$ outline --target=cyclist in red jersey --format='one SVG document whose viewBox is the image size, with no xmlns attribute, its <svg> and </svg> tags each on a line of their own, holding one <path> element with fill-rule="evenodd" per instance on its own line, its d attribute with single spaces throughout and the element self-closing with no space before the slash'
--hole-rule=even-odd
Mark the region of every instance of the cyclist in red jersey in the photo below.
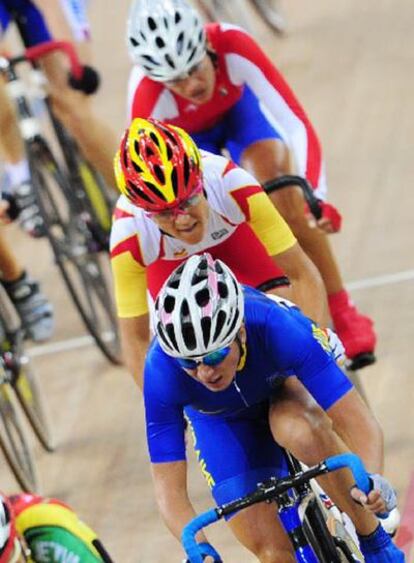
<svg viewBox="0 0 414 563">
<path fill-rule="evenodd" d="M 317 136 L 305 112 L 280 73 L 249 34 L 237 27 L 226 24 L 208 24 L 203 28 L 198 13 L 184 0 L 136 0 L 132 5 L 128 26 L 128 44 L 135 66 L 131 73 L 129 88 L 129 109 L 131 117 L 153 117 L 186 129 L 201 148 L 215 152 L 227 149 L 233 160 L 249 171 L 264 185 L 279 176 L 294 172 L 306 177 L 315 190 L 316 195 L 323 200 L 326 196 L 326 184 L 320 144 Z M 327 290 L 330 310 L 335 328 L 344 343 L 348 358 L 360 357 L 361 364 L 375 361 L 374 352 L 376 339 L 371 320 L 358 312 L 346 291 L 326 234 L 339 229 L 340 216 L 333 206 L 323 201 L 324 214 L 316 229 L 304 211 L 304 199 L 296 189 L 271 192 L 270 197 L 289 224 L 300 243 L 319 269 Z"/>
</svg>

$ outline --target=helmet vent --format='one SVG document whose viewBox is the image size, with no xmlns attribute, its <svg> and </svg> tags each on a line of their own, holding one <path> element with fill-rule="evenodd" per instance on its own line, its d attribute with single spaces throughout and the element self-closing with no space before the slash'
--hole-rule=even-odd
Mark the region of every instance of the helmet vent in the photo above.
<svg viewBox="0 0 414 563">
<path fill-rule="evenodd" d="M 206 288 L 199 290 L 201 291 L 197 291 L 195 298 L 196 298 L 197 305 L 200 307 L 205 307 L 209 304 L 210 300 L 210 294 L 209 290 L 205 287 Z"/>
<path fill-rule="evenodd" d="M 156 197 L 163 196 L 163 194 L 161 194 L 159 189 L 151 182 L 147 181 L 144 182 L 147 188 L 152 191 L 152 192 Z M 151 202 L 151 200 L 146 196 L 148 201 Z M 142 194 L 143 196 L 143 193 Z"/>
<path fill-rule="evenodd" d="M 177 52 L 180 56 L 181 55 L 183 50 L 184 44 L 184 33 L 182 32 L 178 35 L 177 42 Z"/>
<path fill-rule="evenodd" d="M 139 46 L 139 42 L 133 37 L 130 37 L 129 39 L 131 44 L 135 47 Z"/>
<path fill-rule="evenodd" d="M 132 161 L 132 165 L 135 170 L 138 174 L 141 174 L 142 172 L 142 168 L 134 161 Z"/>
<path fill-rule="evenodd" d="M 175 303 L 176 301 L 174 296 L 169 295 L 165 298 L 164 305 L 164 309 L 166 313 L 171 314 L 174 309 Z"/>
<path fill-rule="evenodd" d="M 158 322 L 157 327 L 157 333 L 160 337 L 164 343 L 167 348 L 171 348 L 170 343 L 168 342 L 164 333 L 164 330 L 161 322 Z"/>
<path fill-rule="evenodd" d="M 154 59 L 154 58 L 149 55 L 145 55 L 147 54 L 141 56 L 147 61 L 153 65 L 160 66 L 160 63 Z M 150 68 L 152 67 L 148 67 L 144 65 L 145 68 Z"/>
<path fill-rule="evenodd" d="M 172 159 L 173 155 L 173 151 L 170 145 L 170 143 L 166 143 L 167 153 L 167 157 L 170 161 Z"/>
<path fill-rule="evenodd" d="M 175 69 L 175 65 L 173 60 L 169 54 L 167 54 L 169 53 L 165 54 L 165 59 L 169 66 L 173 69 Z"/>
<path fill-rule="evenodd" d="M 194 47 L 191 52 L 188 58 L 188 62 L 192 61 L 193 60 L 197 50 L 197 47 Z"/>
<path fill-rule="evenodd" d="M 161 48 L 165 47 L 165 43 L 163 39 L 159 36 L 157 36 L 155 40 L 157 47 Z"/>
<path fill-rule="evenodd" d="M 178 184 L 177 171 L 174 167 L 171 174 L 171 180 L 173 188 L 174 194 L 176 196 L 177 196 L 178 190 Z"/>
<path fill-rule="evenodd" d="M 165 329 L 170 340 L 171 340 L 172 346 L 176 349 L 178 348 L 176 338 L 175 336 L 174 325 L 170 323 L 166 325 Z"/>
<path fill-rule="evenodd" d="M 218 292 L 221 298 L 225 299 L 228 295 L 228 289 L 225 283 L 219 281 L 218 284 Z"/>
<path fill-rule="evenodd" d="M 148 17 L 147 22 L 149 27 L 151 31 L 155 31 L 157 29 L 157 25 L 155 20 L 151 17 Z"/>
<path fill-rule="evenodd" d="M 207 346 L 209 342 L 210 338 L 211 330 L 211 318 L 209 317 L 203 317 L 201 320 L 201 327 L 203 338 L 204 346 L 208 347 Z"/>
<path fill-rule="evenodd" d="M 160 146 L 159 144 L 159 140 L 157 136 L 154 132 L 151 131 L 150 133 L 150 137 L 155 144 L 159 147 Z"/>
<path fill-rule="evenodd" d="M 182 318 L 188 318 L 190 314 L 189 305 L 188 306 L 188 302 L 185 298 L 185 300 L 183 300 L 181 307 L 181 314 Z"/>
<path fill-rule="evenodd" d="M 187 349 L 192 350 L 196 349 L 197 344 L 193 325 L 190 323 L 183 323 L 182 328 L 182 335 Z"/>
<path fill-rule="evenodd" d="M 159 165 L 155 165 L 154 168 L 154 172 L 158 180 L 161 184 L 165 184 L 165 177 L 164 173 L 162 169 Z"/>
<path fill-rule="evenodd" d="M 181 21 L 182 17 L 181 19 L 181 15 L 177 10 L 175 13 L 175 23 L 177 24 Z"/>
<path fill-rule="evenodd" d="M 188 157 L 185 153 L 184 158 L 184 183 L 187 187 L 190 174 L 190 166 Z"/>
<path fill-rule="evenodd" d="M 220 310 L 217 315 L 215 332 L 213 337 L 213 341 L 217 340 L 219 335 L 221 332 L 223 328 L 227 318 L 225 311 L 221 310 Z"/>
</svg>

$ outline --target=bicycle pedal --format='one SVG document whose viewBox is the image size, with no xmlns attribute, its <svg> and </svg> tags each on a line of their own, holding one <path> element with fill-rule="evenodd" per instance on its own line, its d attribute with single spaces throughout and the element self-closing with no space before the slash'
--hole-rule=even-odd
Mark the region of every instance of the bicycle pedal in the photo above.
<svg viewBox="0 0 414 563">
<path fill-rule="evenodd" d="M 362 353 L 358 355 L 351 359 L 348 359 L 346 363 L 346 369 L 350 371 L 356 371 L 362 369 L 375 363 L 377 358 L 373 352 L 365 352 L 367 353 Z"/>
</svg>

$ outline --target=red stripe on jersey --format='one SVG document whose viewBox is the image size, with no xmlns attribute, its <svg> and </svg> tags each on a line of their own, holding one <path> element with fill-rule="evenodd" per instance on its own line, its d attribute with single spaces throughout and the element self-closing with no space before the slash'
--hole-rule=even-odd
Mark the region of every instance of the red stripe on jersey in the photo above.
<svg viewBox="0 0 414 563">
<path fill-rule="evenodd" d="M 248 201 L 249 197 L 255 194 L 263 191 L 261 187 L 257 185 L 250 185 L 231 191 L 230 194 L 235 200 L 242 212 L 246 218 L 246 221 L 250 221 L 250 213 Z"/>
<path fill-rule="evenodd" d="M 233 161 L 229 160 L 222 174 L 222 177 L 224 177 L 227 173 L 236 168 L 237 168 L 237 166 Z"/>
<path fill-rule="evenodd" d="M 223 51 L 225 50 L 227 54 L 236 54 L 246 59 L 259 68 L 269 82 L 274 88 L 283 98 L 296 117 L 301 120 L 306 129 L 308 140 L 308 147 L 306 177 L 310 182 L 312 186 L 316 187 L 319 179 L 321 166 L 321 149 L 319 140 L 305 112 L 289 86 L 271 61 L 253 39 L 246 33 L 241 30 L 235 29 L 223 30 L 220 45 Z"/>
<path fill-rule="evenodd" d="M 154 110 L 154 108 L 160 96 L 164 90 L 163 84 L 152 80 L 146 76 L 141 79 L 137 88 L 134 93 L 132 104 L 131 113 L 132 118 L 138 117 L 147 118 L 151 116 Z"/>
<path fill-rule="evenodd" d="M 139 245 L 138 239 L 138 235 L 134 235 L 117 244 L 111 249 L 110 254 L 111 258 L 115 257 L 126 252 L 130 252 L 136 262 L 143 266 L 144 266 L 144 263 Z"/>
<path fill-rule="evenodd" d="M 113 219 L 115 220 L 125 218 L 131 218 L 135 216 L 131 213 L 116 207 L 113 212 Z"/>
</svg>

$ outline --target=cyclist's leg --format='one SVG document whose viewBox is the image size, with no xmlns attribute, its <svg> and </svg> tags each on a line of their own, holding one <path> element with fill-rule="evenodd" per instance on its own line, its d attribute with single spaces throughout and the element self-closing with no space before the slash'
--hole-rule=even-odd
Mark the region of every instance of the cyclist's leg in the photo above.
<svg viewBox="0 0 414 563">
<path fill-rule="evenodd" d="M 274 204 L 288 222 L 301 245 L 319 269 L 327 291 L 330 310 L 335 327 L 344 343 L 348 356 L 352 358 L 361 353 L 374 351 L 376 340 L 370 319 L 359 314 L 351 302 L 345 289 L 341 275 L 326 234 L 319 229 L 310 226 L 304 212 L 304 198 L 299 188 L 275 191 L 270 196 Z M 262 183 L 282 175 L 292 173 L 292 168 L 288 150 L 281 137 L 264 114 L 253 94 L 247 88 L 244 96 L 228 114 L 230 136 L 227 144 L 233 159 L 249 171 Z M 248 128 L 243 124 L 249 124 Z"/>
<path fill-rule="evenodd" d="M 0 280 L 8 295 L 15 306 L 27 335 L 36 342 L 44 341 L 51 337 L 53 330 L 53 308 L 39 288 L 39 284 L 28 275 L 12 251 L 11 247 L 4 235 L 4 231 L 0 229 Z"/>
<path fill-rule="evenodd" d="M 190 409 L 186 410 L 189 420 L 189 428 L 194 440 L 200 466 L 217 504 L 228 502 L 253 491 L 258 483 L 270 477 L 286 473 L 284 458 L 282 452 L 272 438 L 267 420 L 268 404 L 255 406 L 246 418 L 240 417 L 224 418 L 202 414 Z M 286 563 L 295 561 L 289 540 L 278 519 L 275 506 L 262 503 L 234 515 L 228 521 L 229 526 L 238 540 L 262 562 L 271 563 Z M 223 451 L 226 451 L 226 462 L 223 464 Z"/>
<path fill-rule="evenodd" d="M 93 164 L 102 175 L 109 186 L 115 187 L 115 183 L 112 160 L 117 148 L 116 136 L 110 128 L 94 115 L 90 101 L 87 96 L 70 88 L 67 82 L 68 68 L 62 54 L 55 53 L 42 57 L 41 64 L 50 83 L 50 92 L 56 114 L 76 139 L 88 160 Z M 41 19 L 42 27 L 49 37 L 42 37 L 43 41 L 50 39 L 52 34 L 61 37 L 63 32 L 65 37 L 70 31 L 65 24 L 65 15 L 60 4 L 56 2 L 51 3 L 46 0 L 39 0 L 39 4 L 44 10 L 43 15 L 33 3 L 30 9 L 30 18 L 25 19 L 28 21 Z M 25 39 L 26 45 L 32 45 L 40 41 L 33 35 L 32 24 L 25 27 L 22 23 L 19 28 Z M 46 25 L 50 26 L 50 32 Z"/>
<path fill-rule="evenodd" d="M 369 472 L 376 473 L 382 469 L 383 455 L 383 439 L 381 429 L 372 414 L 354 390 L 342 386 L 341 382 L 311 382 L 316 385 L 313 394 L 326 411 L 323 410 L 296 378 L 287 378 L 284 386 L 272 402 L 270 414 L 270 423 L 275 440 L 290 451 L 299 459 L 308 465 L 316 464 L 326 457 L 351 450 L 361 456 Z M 354 503 L 351 499 L 349 492 L 353 482 L 343 481 L 341 475 L 335 473 L 321 479 L 321 485 L 337 504 L 352 517 Z M 360 520 L 361 515 L 355 514 L 355 526 Z M 364 527 L 359 533 L 367 534 L 371 532 Z M 338 478 L 341 482 L 338 486 Z"/>
</svg>

